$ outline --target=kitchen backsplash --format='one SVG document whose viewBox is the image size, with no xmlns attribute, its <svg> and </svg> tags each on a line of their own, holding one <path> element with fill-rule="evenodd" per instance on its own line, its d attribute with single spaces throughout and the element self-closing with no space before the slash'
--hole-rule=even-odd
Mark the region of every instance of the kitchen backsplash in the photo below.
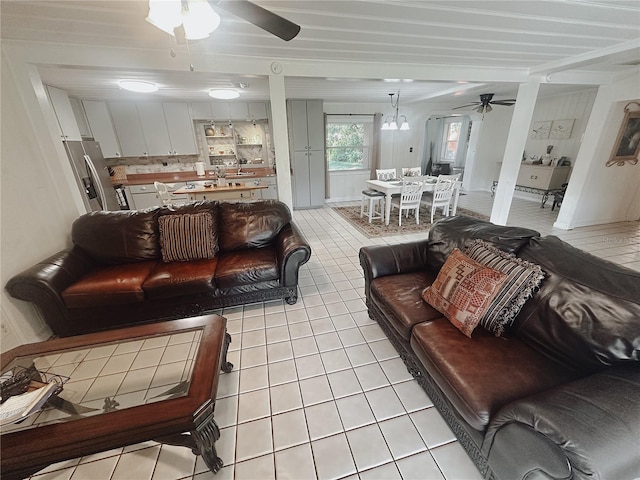
<svg viewBox="0 0 640 480">
<path fill-rule="evenodd" d="M 108 166 L 114 167 L 119 166 L 124 166 L 126 175 L 136 174 L 174 172 L 195 171 L 196 169 L 195 163 L 202 160 L 199 155 L 179 155 L 175 156 L 158 156 L 136 157 L 123 157 L 109 158 L 105 159 Z"/>
</svg>

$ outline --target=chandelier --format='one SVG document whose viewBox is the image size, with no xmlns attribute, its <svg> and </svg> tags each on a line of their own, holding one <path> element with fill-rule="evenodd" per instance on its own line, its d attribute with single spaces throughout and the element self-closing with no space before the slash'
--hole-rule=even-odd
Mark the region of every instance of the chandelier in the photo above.
<svg viewBox="0 0 640 480">
<path fill-rule="evenodd" d="M 397 94 L 391 93 L 389 94 L 392 108 L 395 108 L 395 115 L 387 117 L 380 130 L 405 130 L 405 131 L 410 129 L 407 119 L 405 115 L 399 115 L 399 105 L 400 93 L 398 90 Z M 394 101 L 394 96 L 397 95 L 395 102 Z M 398 129 L 398 123 L 400 123 L 400 127 Z"/>
<path fill-rule="evenodd" d="M 207 0 L 149 0 L 149 13 L 145 20 L 160 29 L 175 37 L 174 29 L 182 25 L 184 29 L 186 40 L 196 40 L 206 38 L 220 25 L 220 16 L 212 9 Z"/>
</svg>

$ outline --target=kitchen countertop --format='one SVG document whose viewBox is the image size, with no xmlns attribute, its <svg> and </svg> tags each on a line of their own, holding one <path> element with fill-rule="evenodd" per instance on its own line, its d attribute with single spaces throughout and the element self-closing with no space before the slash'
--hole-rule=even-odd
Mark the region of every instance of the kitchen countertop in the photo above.
<svg viewBox="0 0 640 480">
<path fill-rule="evenodd" d="M 214 178 L 213 171 L 208 171 L 206 176 L 198 176 L 195 171 L 183 171 L 179 172 L 163 172 L 139 174 L 131 174 L 127 175 L 126 179 L 112 180 L 113 185 L 120 185 L 129 186 L 136 185 L 151 184 L 156 181 L 164 183 L 199 181 L 210 180 Z M 262 168 L 243 168 L 242 172 L 252 172 L 256 175 L 246 176 L 239 176 L 229 172 L 226 177 L 229 181 L 231 180 L 236 181 L 240 179 L 244 181 L 249 181 L 252 179 L 262 177 L 274 177 L 275 175 L 272 169 L 266 167 Z"/>
</svg>

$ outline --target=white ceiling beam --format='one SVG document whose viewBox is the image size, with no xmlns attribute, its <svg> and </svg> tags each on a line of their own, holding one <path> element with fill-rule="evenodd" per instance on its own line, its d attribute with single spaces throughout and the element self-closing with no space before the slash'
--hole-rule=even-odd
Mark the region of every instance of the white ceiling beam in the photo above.
<svg viewBox="0 0 640 480">
<path fill-rule="evenodd" d="M 607 58 L 623 54 L 635 54 L 635 56 L 640 56 L 640 40 L 635 39 L 630 41 L 621 43 L 605 48 L 577 55 L 560 60 L 546 63 L 530 69 L 531 75 L 546 75 L 562 71 L 570 70 L 587 66 L 607 60 Z"/>
</svg>

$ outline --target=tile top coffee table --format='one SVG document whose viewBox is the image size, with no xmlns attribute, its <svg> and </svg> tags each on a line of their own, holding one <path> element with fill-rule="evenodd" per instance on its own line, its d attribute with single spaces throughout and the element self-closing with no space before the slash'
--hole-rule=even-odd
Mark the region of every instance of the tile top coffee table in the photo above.
<svg viewBox="0 0 640 480">
<path fill-rule="evenodd" d="M 221 435 L 213 416 L 219 375 L 221 370 L 227 372 L 234 366 L 225 360 L 231 338 L 226 331 L 226 319 L 217 315 L 207 315 L 24 345 L 2 354 L 0 362 L 1 372 L 28 370 L 41 377 L 58 376 L 65 381 L 63 391 L 44 410 L 29 417 L 21 423 L 2 427 L 1 438 L 1 475 L 4 480 L 26 477 L 53 463 L 149 440 L 189 447 L 203 459 L 212 472 L 216 473 L 222 466 L 222 460 L 217 456 L 214 443 Z"/>
</svg>

